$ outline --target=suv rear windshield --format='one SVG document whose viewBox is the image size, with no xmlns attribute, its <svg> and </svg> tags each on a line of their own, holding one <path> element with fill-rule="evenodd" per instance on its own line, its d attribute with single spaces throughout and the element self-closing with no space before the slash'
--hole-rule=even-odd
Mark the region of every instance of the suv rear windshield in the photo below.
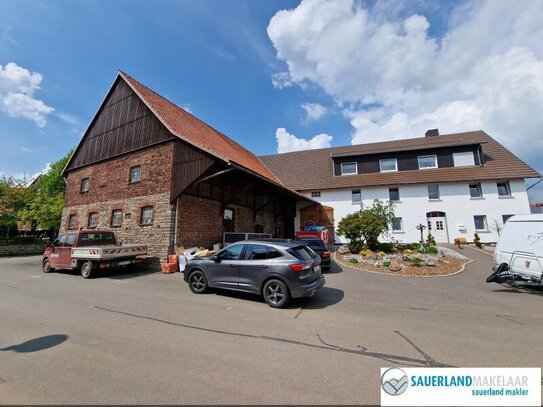
<svg viewBox="0 0 543 407">
<path fill-rule="evenodd" d="M 317 257 L 319 257 L 312 250 L 305 246 L 297 246 L 299 247 L 295 247 L 287 249 L 288 254 L 289 253 L 298 259 L 301 260 L 305 261 L 312 260 Z"/>
<path fill-rule="evenodd" d="M 110 244 L 115 244 L 115 239 L 113 233 L 81 233 L 79 239 L 79 246 L 105 245 Z"/>
<path fill-rule="evenodd" d="M 300 239 L 298 240 L 306 244 L 312 248 L 322 249 L 326 249 L 326 245 L 324 243 L 321 239 Z"/>
</svg>

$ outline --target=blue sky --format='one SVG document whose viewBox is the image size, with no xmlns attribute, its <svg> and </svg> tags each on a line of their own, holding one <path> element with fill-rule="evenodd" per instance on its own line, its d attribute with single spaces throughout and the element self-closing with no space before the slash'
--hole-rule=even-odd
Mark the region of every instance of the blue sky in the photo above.
<svg viewBox="0 0 543 407">
<path fill-rule="evenodd" d="M 0 175 L 34 174 L 75 147 L 120 68 L 229 136 L 256 154 L 421 136 L 426 128 L 439 127 L 442 133 L 484 129 L 538 170 L 543 171 L 535 146 L 542 147 L 543 120 L 532 109 L 543 100 L 543 48 L 540 43 L 543 15 L 540 2 L 524 2 L 522 8 L 512 1 L 480 2 L 393 1 L 389 0 L 276 1 L 208 0 L 195 1 L 0 1 L 0 142 Z M 20 98 L 8 97 L 12 91 L 24 94 Z M 511 34 L 502 26 L 519 27 Z"/>
</svg>

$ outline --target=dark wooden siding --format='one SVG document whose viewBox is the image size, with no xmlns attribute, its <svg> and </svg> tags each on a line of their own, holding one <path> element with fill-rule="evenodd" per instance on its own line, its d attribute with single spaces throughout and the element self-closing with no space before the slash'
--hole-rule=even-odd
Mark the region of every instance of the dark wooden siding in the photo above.
<svg viewBox="0 0 543 407">
<path fill-rule="evenodd" d="M 173 135 L 168 131 L 126 83 L 123 79 L 119 77 L 84 136 L 69 166 L 68 171 L 101 161 L 165 141 L 174 139 Z"/>
<path fill-rule="evenodd" d="M 418 157 L 426 155 L 437 155 L 438 168 L 454 167 L 453 157 L 453 153 L 465 152 L 470 151 L 474 153 L 475 164 L 479 166 L 479 156 L 477 153 L 477 146 L 472 146 L 466 146 L 448 147 L 436 149 L 428 149 L 409 151 L 390 153 L 376 154 L 348 157 L 334 158 L 334 175 L 341 175 L 341 163 L 357 162 L 358 168 L 358 174 L 363 174 L 376 173 L 380 172 L 379 160 L 397 158 L 398 171 L 418 170 Z"/>
<path fill-rule="evenodd" d="M 214 159 L 191 146 L 181 141 L 177 141 L 174 145 L 171 194 L 172 202 L 182 193 L 199 177 L 215 163 Z"/>
</svg>

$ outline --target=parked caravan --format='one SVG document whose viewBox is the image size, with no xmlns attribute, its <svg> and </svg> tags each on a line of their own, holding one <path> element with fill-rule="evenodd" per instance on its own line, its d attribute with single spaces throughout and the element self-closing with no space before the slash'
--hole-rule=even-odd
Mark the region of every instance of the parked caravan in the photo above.
<svg viewBox="0 0 543 407">
<path fill-rule="evenodd" d="M 501 231 L 494 255 L 494 272 L 487 278 L 487 282 L 496 282 L 502 284 L 504 283 L 516 286 L 543 286 L 543 214 L 534 214 L 530 215 L 517 215 L 508 219 Z"/>
</svg>

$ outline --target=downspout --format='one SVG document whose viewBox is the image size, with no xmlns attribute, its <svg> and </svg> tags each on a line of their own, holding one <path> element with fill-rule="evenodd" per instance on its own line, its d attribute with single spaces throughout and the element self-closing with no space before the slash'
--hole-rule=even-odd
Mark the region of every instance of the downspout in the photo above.
<svg viewBox="0 0 543 407">
<path fill-rule="evenodd" d="M 176 198 L 175 211 L 175 216 L 174 235 L 174 252 L 177 248 L 178 232 L 178 204 L 179 198 Z"/>
</svg>

